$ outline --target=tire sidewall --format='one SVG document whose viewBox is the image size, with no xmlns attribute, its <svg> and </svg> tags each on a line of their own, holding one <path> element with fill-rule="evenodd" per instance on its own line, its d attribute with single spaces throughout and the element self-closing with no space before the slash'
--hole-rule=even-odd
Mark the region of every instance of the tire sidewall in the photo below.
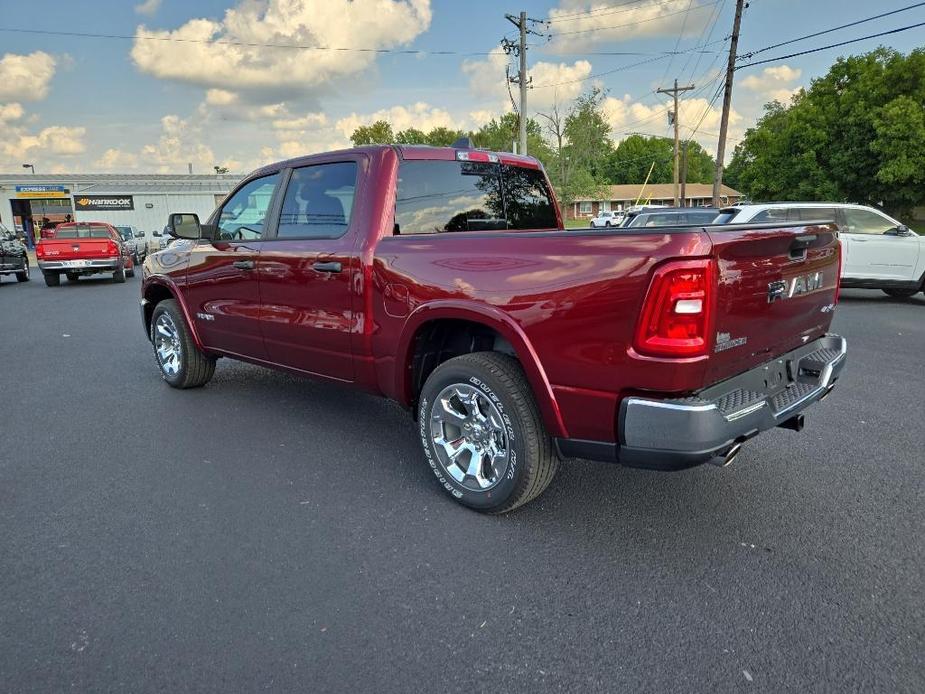
<svg viewBox="0 0 925 694">
<path fill-rule="evenodd" d="M 424 385 L 418 405 L 418 432 L 428 465 L 445 491 L 462 504 L 477 509 L 490 509 L 503 506 L 522 484 L 526 461 L 525 438 L 516 408 L 510 396 L 490 373 L 476 373 L 474 369 L 458 364 L 447 364 L 438 367 Z M 493 487 L 484 491 L 476 491 L 464 487 L 448 474 L 440 463 L 430 433 L 430 424 L 433 406 L 439 393 L 446 387 L 454 384 L 465 384 L 475 387 L 493 403 L 501 416 L 508 440 L 510 455 L 508 466 L 503 478 Z"/>
</svg>

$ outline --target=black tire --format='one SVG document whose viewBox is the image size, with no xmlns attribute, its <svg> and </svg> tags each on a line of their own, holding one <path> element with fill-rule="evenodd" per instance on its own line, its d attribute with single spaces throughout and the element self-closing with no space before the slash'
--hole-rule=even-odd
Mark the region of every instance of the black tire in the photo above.
<svg viewBox="0 0 925 694">
<path fill-rule="evenodd" d="M 65 273 L 66 277 L 69 282 L 77 282 L 79 279 L 79 273 L 76 273 L 69 272 Z"/>
<path fill-rule="evenodd" d="M 126 278 L 126 274 L 124 266 L 113 272 L 113 283 L 124 283 Z"/>
<path fill-rule="evenodd" d="M 608 228 L 610 228 L 612 226 L 610 222 L 609 221 L 604 225 Z"/>
<path fill-rule="evenodd" d="M 596 226 L 594 222 L 592 220 L 590 223 L 590 228 L 596 228 Z"/>
<path fill-rule="evenodd" d="M 910 289 L 886 288 L 881 290 L 888 296 L 899 299 L 906 299 L 910 298 L 922 290 L 920 288 Z"/>
<path fill-rule="evenodd" d="M 16 278 L 18 282 L 26 282 L 30 280 L 30 267 L 28 259 L 25 259 L 24 263 L 23 270 L 15 273 Z"/>
<path fill-rule="evenodd" d="M 48 287 L 56 287 L 60 285 L 60 274 L 56 272 L 43 272 L 45 282 Z"/>
<path fill-rule="evenodd" d="M 423 387 L 418 407 L 420 440 L 428 463 L 446 492 L 463 505 L 487 513 L 506 513 L 532 500 L 544 491 L 555 475 L 559 461 L 550 438 L 546 431 L 528 382 L 518 361 L 505 354 L 494 352 L 477 352 L 450 359 L 437 367 L 430 375 Z M 441 392 L 455 384 L 474 389 L 492 403 L 499 413 L 504 424 L 508 461 L 497 482 L 488 489 L 474 490 L 455 478 L 441 460 L 433 434 L 434 410 Z"/>
<path fill-rule="evenodd" d="M 174 388 L 184 389 L 202 387 L 212 378 L 215 368 L 215 359 L 201 352 L 196 346 L 177 303 L 173 299 L 160 301 L 153 310 L 149 334 L 154 350 L 155 361 L 164 381 Z M 178 370 L 172 375 L 164 366 L 158 353 L 155 332 L 159 317 L 166 313 L 176 330 L 179 349 Z"/>
<path fill-rule="evenodd" d="M 135 276 L 135 269 L 133 264 L 133 267 L 128 269 L 125 271 L 126 277 L 130 278 L 134 278 Z"/>
</svg>

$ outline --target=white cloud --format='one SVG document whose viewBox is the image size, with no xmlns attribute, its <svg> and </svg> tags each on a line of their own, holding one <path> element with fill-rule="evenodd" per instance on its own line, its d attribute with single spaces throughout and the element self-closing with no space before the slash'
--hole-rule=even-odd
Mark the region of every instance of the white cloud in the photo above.
<svg viewBox="0 0 925 694">
<path fill-rule="evenodd" d="M 367 125 L 379 120 L 384 120 L 390 123 L 394 133 L 412 127 L 425 132 L 437 127 L 445 127 L 451 129 L 462 129 L 466 128 L 466 123 L 453 117 L 448 111 L 428 104 L 424 102 L 419 102 L 408 107 L 400 105 L 363 115 L 353 113 L 336 121 L 335 127 L 344 137 L 349 138 L 356 128 L 363 125 Z"/>
<path fill-rule="evenodd" d="M 600 0 L 562 0 L 557 7 L 549 11 L 549 31 L 553 39 L 546 49 L 552 51 L 573 49 L 576 42 L 587 44 L 621 41 L 630 36 L 635 39 L 654 36 L 677 35 L 683 30 L 685 36 L 692 36 L 700 33 L 713 13 L 715 3 L 703 4 L 693 4 L 688 0 L 647 0 L 630 6 L 630 2 L 618 5 Z"/>
<path fill-rule="evenodd" d="M 602 102 L 605 116 L 612 129 L 612 138 L 616 141 L 620 141 L 630 134 L 636 133 L 672 136 L 667 117 L 668 106 L 661 104 L 648 105 L 632 99 L 628 94 L 621 99 L 609 96 Z M 679 99 L 680 132 L 681 138 L 691 137 L 692 130 L 696 128 L 693 139 L 701 143 L 710 153 L 716 150 L 716 133 L 719 129 L 721 118 L 721 105 L 711 103 L 704 98 Z M 741 134 L 742 116 L 733 108 L 729 117 L 729 138 L 735 138 Z"/>
<path fill-rule="evenodd" d="M 560 103 L 568 102 L 580 94 L 584 88 L 583 81 L 592 73 L 592 64 L 586 60 L 578 60 L 572 64 L 539 61 L 528 67 L 529 78 L 532 78 L 532 87 L 528 95 L 528 103 L 531 111 L 546 109 L 556 101 Z M 504 112 L 511 110 L 510 97 L 508 90 L 506 67 L 511 59 L 499 47 L 492 50 L 490 55 L 484 60 L 467 60 L 462 63 L 462 70 L 469 80 L 469 88 L 474 98 L 481 102 L 489 102 L 491 106 Z M 515 93 L 515 99 L 517 86 L 511 86 Z"/>
<path fill-rule="evenodd" d="M 309 113 L 304 116 L 279 119 L 273 121 L 272 124 L 275 129 L 282 130 L 304 130 L 308 129 L 321 128 L 327 125 L 328 121 L 326 114 L 322 113 Z"/>
<path fill-rule="evenodd" d="M 162 0 L 145 0 L 134 7 L 136 13 L 148 16 L 154 16 L 160 7 Z"/>
<path fill-rule="evenodd" d="M 43 51 L 37 51 L 27 55 L 7 53 L 0 60 L 0 101 L 21 100 L 41 100 L 47 96 L 50 82 L 55 73 L 56 61 L 55 57 Z"/>
<path fill-rule="evenodd" d="M 53 155 L 59 157 L 69 157 L 83 153 L 86 149 L 84 138 L 86 134 L 86 128 L 54 125 L 42 129 L 37 132 L 32 132 L 25 126 L 0 121 L 0 168 L 12 170 L 19 168 L 21 164 L 28 159 L 38 159 L 47 155 Z"/>
<path fill-rule="evenodd" d="M 753 74 L 746 77 L 739 82 L 740 86 L 748 90 L 752 91 L 768 100 L 776 100 L 786 104 L 794 94 L 798 92 L 800 87 L 794 84 L 801 76 L 803 70 L 785 65 L 766 67 L 760 74 Z"/>
<path fill-rule="evenodd" d="M 193 19 L 173 31 L 150 30 L 141 25 L 136 32 L 140 37 L 171 39 L 176 41 L 136 39 L 131 52 L 132 58 L 139 69 L 156 77 L 227 90 L 248 91 L 257 94 L 310 94 L 337 78 L 358 73 L 372 65 L 376 57 L 374 52 L 293 49 L 267 46 L 274 44 L 361 48 L 388 48 L 408 44 L 429 27 L 431 20 L 430 0 L 242 0 L 226 12 L 222 20 Z"/>
<path fill-rule="evenodd" d="M 236 103 L 240 97 L 237 94 L 231 91 L 220 89 L 211 89 L 207 90 L 205 102 L 209 105 L 216 106 L 227 106 Z"/>
<path fill-rule="evenodd" d="M 195 172 L 211 171 L 216 162 L 213 150 L 202 142 L 200 129 L 190 119 L 182 119 L 176 115 L 168 115 L 161 118 L 162 132 L 157 142 L 145 145 L 141 148 L 140 155 L 143 167 L 154 169 L 165 173 L 185 170 L 188 163 L 192 163 Z"/>
<path fill-rule="evenodd" d="M 138 164 L 138 157 L 136 154 L 115 148 L 109 148 L 94 162 L 94 166 L 97 171 L 110 172 L 119 172 L 131 170 L 137 168 Z"/>
<path fill-rule="evenodd" d="M 0 104 L 0 122 L 6 122 L 20 119 L 24 114 L 24 110 L 20 103 L 12 102 L 14 103 Z"/>
</svg>

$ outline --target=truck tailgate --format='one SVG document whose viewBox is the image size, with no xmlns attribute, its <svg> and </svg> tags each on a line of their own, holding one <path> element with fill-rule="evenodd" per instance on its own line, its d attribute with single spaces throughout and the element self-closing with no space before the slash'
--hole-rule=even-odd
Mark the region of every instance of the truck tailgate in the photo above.
<svg viewBox="0 0 925 694">
<path fill-rule="evenodd" d="M 714 245 L 713 254 L 717 262 L 717 291 L 714 323 L 715 341 L 705 376 L 708 384 L 733 376 L 825 334 L 832 320 L 838 285 L 840 247 L 835 225 L 824 224 L 756 229 L 736 226 L 706 228 Z"/>
<path fill-rule="evenodd" d="M 82 238 L 56 239 L 44 239 L 40 242 L 44 250 L 45 258 L 59 260 L 107 258 L 119 254 L 114 242 L 107 238 Z"/>
</svg>

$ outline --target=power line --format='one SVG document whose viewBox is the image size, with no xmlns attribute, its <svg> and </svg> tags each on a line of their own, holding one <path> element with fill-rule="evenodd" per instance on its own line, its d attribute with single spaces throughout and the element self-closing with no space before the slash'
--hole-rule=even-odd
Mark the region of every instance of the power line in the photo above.
<svg viewBox="0 0 925 694">
<path fill-rule="evenodd" d="M 925 6 L 925 2 L 920 2 L 888 12 L 883 13 L 870 17 L 806 35 L 759 49 L 741 54 L 740 59 L 748 59 L 756 55 L 773 49 L 840 30 L 913 9 L 920 7 Z"/>
<path fill-rule="evenodd" d="M 216 45 L 223 45 L 258 48 L 272 48 L 302 50 L 323 50 L 328 51 L 415 55 L 441 55 L 486 56 L 493 54 L 487 51 L 477 52 L 446 50 L 402 49 L 382 48 L 315 46 L 300 44 L 248 42 L 220 39 L 215 40 L 203 39 L 181 38 L 167 36 L 127 35 L 44 30 L 4 27 L 0 27 L 0 32 L 68 37 L 128 40 L 138 40 Z"/>
<path fill-rule="evenodd" d="M 674 52 L 665 52 L 650 59 L 620 66 L 613 69 L 592 74 L 585 77 L 551 83 L 536 85 L 532 85 L 532 89 L 548 88 L 581 82 L 611 74 L 642 65 L 657 62 L 673 55 L 678 55 L 700 50 L 706 46 L 724 42 L 725 39 L 707 44 L 698 48 Z M 715 51 L 709 51 L 709 53 L 719 53 Z"/>
<path fill-rule="evenodd" d="M 667 4 L 677 4 L 680 0 L 658 0 L 655 2 L 649 2 L 649 0 L 632 0 L 634 1 L 612 6 L 608 8 L 600 8 L 581 13 L 576 13 L 569 15 L 561 15 L 545 20 L 544 23 L 548 25 L 553 23 L 581 21 L 583 19 L 595 19 L 599 17 L 640 10 Z M 648 3 L 648 7 L 629 7 L 625 9 L 612 9 L 616 7 L 623 7 L 627 5 L 637 5 L 641 3 Z"/>
<path fill-rule="evenodd" d="M 591 33 L 593 32 L 633 26 L 643 23 L 660 20 L 669 17 L 713 6 L 721 0 L 713 0 L 711 1 L 691 8 L 668 13 L 661 14 L 657 16 L 645 19 L 641 19 L 634 22 L 580 30 L 575 30 L 550 34 L 550 38 L 570 35 Z"/>
<path fill-rule="evenodd" d="M 628 0 L 627 2 L 619 3 L 605 7 L 585 11 L 559 15 L 553 19 L 547 20 L 547 23 L 562 21 L 566 18 L 573 17 L 585 17 L 595 15 L 602 15 L 610 14 L 613 9 L 619 7 L 647 2 L 649 0 Z"/>
<path fill-rule="evenodd" d="M 782 60 L 818 52 L 825 50 L 855 43 L 869 39 L 899 33 L 920 27 L 925 26 L 925 22 L 921 22 L 916 24 L 887 31 L 869 35 L 850 40 L 819 47 L 786 55 L 748 63 L 741 65 L 735 67 L 735 70 Z"/>
</svg>

